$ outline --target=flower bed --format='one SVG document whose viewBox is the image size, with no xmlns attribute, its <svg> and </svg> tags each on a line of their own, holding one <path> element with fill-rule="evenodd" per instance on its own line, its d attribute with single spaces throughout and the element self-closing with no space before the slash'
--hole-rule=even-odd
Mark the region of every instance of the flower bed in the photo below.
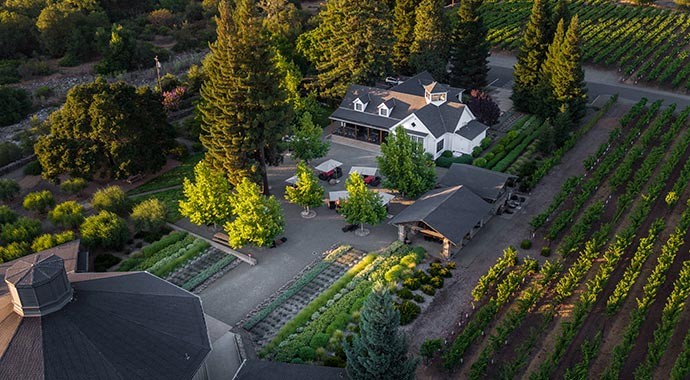
<svg viewBox="0 0 690 380">
<path fill-rule="evenodd" d="M 188 234 L 185 232 L 173 232 L 168 235 L 153 243 L 132 254 L 129 259 L 125 260 L 120 266 L 118 270 L 121 271 L 129 271 L 134 269 L 142 263 L 146 259 L 154 255 L 165 248 L 178 242 L 185 238 Z"/>
<path fill-rule="evenodd" d="M 228 265 L 236 259 L 236 257 L 231 255 L 226 255 L 221 259 L 216 262 L 183 284 L 181 287 L 186 290 L 190 291 L 192 290 L 201 284 Z"/>
<path fill-rule="evenodd" d="M 162 259 L 148 269 L 149 272 L 159 277 L 164 278 L 168 275 L 173 272 L 179 267 L 200 254 L 211 245 L 207 242 L 202 240 L 196 239 L 193 243 L 177 251 L 177 252 Z"/>
</svg>

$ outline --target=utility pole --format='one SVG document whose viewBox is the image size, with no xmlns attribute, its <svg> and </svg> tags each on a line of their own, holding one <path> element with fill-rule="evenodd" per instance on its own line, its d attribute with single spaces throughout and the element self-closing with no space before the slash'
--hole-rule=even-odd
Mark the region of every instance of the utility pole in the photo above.
<svg viewBox="0 0 690 380">
<path fill-rule="evenodd" d="M 161 67 L 162 67 L 159 60 L 158 59 L 157 54 L 154 58 L 156 68 L 158 87 L 159 91 L 163 92 L 162 91 L 161 82 L 160 71 Z"/>
</svg>

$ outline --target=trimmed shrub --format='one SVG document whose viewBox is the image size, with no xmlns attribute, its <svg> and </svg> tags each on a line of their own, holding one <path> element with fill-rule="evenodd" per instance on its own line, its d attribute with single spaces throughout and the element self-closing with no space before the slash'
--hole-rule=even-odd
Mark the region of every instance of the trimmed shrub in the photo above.
<svg viewBox="0 0 690 380">
<path fill-rule="evenodd" d="M 9 201 L 15 198 L 19 194 L 20 190 L 20 186 L 16 181 L 9 179 L 0 179 L 0 201 Z"/>
<path fill-rule="evenodd" d="M 0 258 L 3 261 L 9 261 L 25 255 L 30 253 L 30 248 L 28 243 L 24 242 L 14 242 L 4 246 L 0 246 Z"/>
<path fill-rule="evenodd" d="M 67 231 L 57 234 L 44 234 L 35 238 L 31 246 L 32 251 L 37 252 L 43 251 L 48 249 L 73 240 L 75 239 L 75 234 L 71 231 Z"/>
<path fill-rule="evenodd" d="M 443 277 L 435 276 L 433 277 L 432 277 L 430 281 L 430 285 L 438 289 L 442 288 L 444 283 L 444 281 Z"/>
<path fill-rule="evenodd" d="M 86 180 L 82 178 L 73 178 L 65 181 L 60 185 L 61 190 L 68 193 L 72 194 L 76 194 L 80 192 L 86 188 L 88 184 Z"/>
<path fill-rule="evenodd" d="M 329 334 L 323 333 L 316 333 L 312 338 L 309 345 L 314 349 L 318 349 L 319 347 L 323 347 L 327 345 L 330 338 Z"/>
<path fill-rule="evenodd" d="M 23 168 L 23 174 L 26 175 L 31 175 L 36 176 L 41 175 L 41 174 L 43 170 L 41 165 L 39 161 L 35 160 L 36 161 L 32 161 Z"/>
<path fill-rule="evenodd" d="M 119 263 L 121 259 L 111 254 L 105 253 L 107 254 L 102 254 L 98 256 L 94 259 L 94 268 L 95 272 L 106 272 L 108 268 L 109 268 Z"/>
<path fill-rule="evenodd" d="M 521 241 L 520 246 L 523 249 L 527 249 L 531 248 L 532 244 L 531 240 L 527 239 L 525 239 Z"/>
<path fill-rule="evenodd" d="M 415 277 L 411 277 L 404 280 L 403 281 L 403 286 L 408 289 L 413 290 L 417 290 L 419 289 L 421 285 L 419 280 Z"/>
<path fill-rule="evenodd" d="M 99 211 L 107 211 L 118 214 L 126 214 L 128 209 L 128 201 L 125 192 L 118 186 L 109 186 L 109 187 L 99 190 L 92 197 L 91 203 L 94 208 Z"/>
<path fill-rule="evenodd" d="M 545 257 L 546 257 L 550 256 L 551 252 L 551 251 L 550 247 L 546 246 L 545 246 L 541 248 L 541 255 Z"/>
<path fill-rule="evenodd" d="M 2 205 L 1 207 L 0 205 L 0 225 L 2 225 L 8 223 L 14 223 L 17 219 L 18 217 L 16 213 L 10 208 L 6 206 Z"/>
<path fill-rule="evenodd" d="M 84 211 L 82 206 L 75 201 L 66 201 L 58 205 L 48 213 L 48 218 L 54 225 L 66 228 L 76 228 L 81 224 L 84 218 Z"/>
<path fill-rule="evenodd" d="M 0 240 L 6 244 L 17 243 L 24 243 L 28 244 L 41 234 L 41 223 L 39 220 L 23 217 L 10 224 L 4 224 L 0 230 Z"/>
<path fill-rule="evenodd" d="M 416 263 L 418 264 L 422 262 L 426 254 L 426 250 L 422 247 L 417 246 L 415 247 L 410 251 L 416 255 Z"/>
<path fill-rule="evenodd" d="M 83 242 L 87 246 L 93 247 L 98 246 L 106 248 L 121 249 L 130 236 L 126 221 L 112 212 L 103 210 L 98 214 L 89 217 L 85 219 L 80 228 Z"/>
<path fill-rule="evenodd" d="M 426 273 L 423 271 L 419 270 L 415 272 L 414 277 L 419 280 L 419 281 L 422 285 L 426 285 L 430 283 L 431 276 L 430 276 Z"/>
<path fill-rule="evenodd" d="M 402 265 L 406 267 L 411 269 L 415 268 L 415 267 L 417 263 L 417 258 L 415 254 L 411 254 L 404 256 L 400 261 L 400 265 Z"/>
<path fill-rule="evenodd" d="M 473 160 L 472 165 L 482 168 L 484 168 L 487 166 L 487 162 L 486 158 L 480 157 Z"/>
<path fill-rule="evenodd" d="M 400 325 L 406 325 L 412 322 L 421 312 L 420 306 L 408 300 L 404 300 L 401 304 L 395 306 L 400 312 Z"/>
<path fill-rule="evenodd" d="M 4 166 L 18 160 L 22 157 L 22 149 L 17 145 L 11 142 L 2 142 L 0 145 L 0 167 Z"/>
<path fill-rule="evenodd" d="M 45 191 L 33 192 L 26 195 L 23 202 L 23 207 L 28 210 L 35 211 L 41 213 L 45 213 L 46 209 L 55 205 L 55 201 L 52 194 L 49 190 L 43 190 Z"/>
<path fill-rule="evenodd" d="M 303 360 L 307 362 L 313 361 L 315 358 L 315 351 L 313 348 L 309 347 L 301 347 L 299 350 L 299 357 Z"/>
<path fill-rule="evenodd" d="M 406 269 L 403 265 L 395 265 L 385 273 L 384 277 L 387 282 L 395 282 L 399 280 L 401 276 L 401 272 Z"/>
<path fill-rule="evenodd" d="M 448 278 L 452 277 L 452 273 L 448 269 L 444 268 L 442 268 L 438 270 L 438 276 L 445 277 L 443 278 Z"/>
<path fill-rule="evenodd" d="M 424 297 L 418 294 L 413 294 L 413 298 L 412 298 L 415 302 L 420 303 L 424 303 L 425 300 Z"/>
<path fill-rule="evenodd" d="M 155 197 L 144 201 L 138 204 L 134 207 L 130 216 L 136 230 L 139 231 L 158 231 L 165 226 L 167 212 L 166 205 Z"/>
<path fill-rule="evenodd" d="M 456 269 L 456 262 L 452 261 L 449 261 L 443 266 L 447 269 L 452 270 Z"/>
<path fill-rule="evenodd" d="M 431 296 L 435 295 L 435 291 L 436 291 L 434 287 L 430 285 L 422 285 L 421 287 L 421 291 L 426 294 Z"/>
<path fill-rule="evenodd" d="M 397 291 L 397 295 L 402 299 L 406 299 L 405 300 L 414 298 L 413 297 L 413 294 L 411 290 L 407 288 L 403 287 Z"/>
</svg>

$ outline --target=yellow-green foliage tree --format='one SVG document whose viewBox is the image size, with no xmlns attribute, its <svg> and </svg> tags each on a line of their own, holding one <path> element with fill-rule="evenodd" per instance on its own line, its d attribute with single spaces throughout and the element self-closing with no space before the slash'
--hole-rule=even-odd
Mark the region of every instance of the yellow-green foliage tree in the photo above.
<svg viewBox="0 0 690 380">
<path fill-rule="evenodd" d="M 270 246 L 278 235 L 283 232 L 285 224 L 280 205 L 274 196 L 267 196 L 263 195 L 258 185 L 245 178 L 236 188 L 230 198 L 234 220 L 225 224 L 225 229 L 229 237 L 229 245 L 233 248 L 239 248 L 248 244 L 259 246 Z"/>
<path fill-rule="evenodd" d="M 316 207 L 323 203 L 324 189 L 318 184 L 318 180 L 314 174 L 304 161 L 300 161 L 297 166 L 296 174 L 297 178 L 296 186 L 287 186 L 285 197 L 289 202 L 303 206 L 305 209 L 301 216 L 305 217 L 314 216 L 314 214 L 309 212 L 311 207 Z"/>
<path fill-rule="evenodd" d="M 386 208 L 383 205 L 381 196 L 367 189 L 362 176 L 355 172 L 350 174 L 346 184 L 346 189 L 348 192 L 348 198 L 343 202 L 340 213 L 344 215 L 345 219 L 348 223 L 360 225 L 360 234 L 364 235 L 366 233 L 363 227 L 363 223 L 374 225 L 381 223 L 385 218 L 387 214 Z"/>
<path fill-rule="evenodd" d="M 231 219 L 232 213 L 232 208 L 230 204 L 231 187 L 227 179 L 224 174 L 213 171 L 205 161 L 201 161 L 194 167 L 194 182 L 185 177 L 183 184 L 183 192 L 186 200 L 180 200 L 179 205 L 180 214 L 189 218 L 192 223 L 199 225 L 210 224 L 221 225 Z"/>
</svg>

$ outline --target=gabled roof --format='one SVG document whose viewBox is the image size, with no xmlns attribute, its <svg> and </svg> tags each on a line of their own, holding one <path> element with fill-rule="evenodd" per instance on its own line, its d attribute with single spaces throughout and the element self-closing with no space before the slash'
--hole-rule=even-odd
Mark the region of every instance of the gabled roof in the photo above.
<svg viewBox="0 0 690 380">
<path fill-rule="evenodd" d="M 369 103 L 371 99 L 368 93 L 364 93 L 356 98 L 354 101 L 358 101 L 364 104 L 365 104 Z"/>
<path fill-rule="evenodd" d="M 488 203 L 463 185 L 432 190 L 424 194 L 416 201 L 393 218 L 389 223 L 397 225 L 402 224 L 422 222 L 451 241 L 454 245 L 459 245 L 466 234 L 470 232 L 476 224 L 490 213 L 491 207 Z"/>
<path fill-rule="evenodd" d="M 438 106 L 430 103 L 421 109 L 415 112 L 415 116 L 426 126 L 435 138 L 439 138 L 446 133 L 452 133 L 457 125 L 463 113 L 465 105 L 458 103 L 450 103 L 446 102 Z"/>
<path fill-rule="evenodd" d="M 439 182 L 440 185 L 450 187 L 461 185 L 465 186 L 473 192 L 483 198 L 495 201 L 508 180 L 512 178 L 516 178 L 516 176 L 471 165 L 454 163 L 449 169 Z"/>
<path fill-rule="evenodd" d="M 435 81 L 431 83 L 423 86 L 425 90 L 426 91 L 430 93 L 436 93 L 447 92 L 449 88 Z"/>
<path fill-rule="evenodd" d="M 489 127 L 475 119 L 470 121 L 465 125 L 461 128 L 456 131 L 455 133 L 469 140 L 474 140 L 478 136 L 489 128 Z"/>
<path fill-rule="evenodd" d="M 388 109 L 390 109 L 394 108 L 396 104 L 396 100 L 393 98 L 391 98 L 382 103 L 378 106 L 379 108 L 383 106 L 384 106 Z"/>
<path fill-rule="evenodd" d="M 299 364 L 295 364 L 272 361 L 256 360 L 245 360 L 233 380 L 337 380 L 341 379 L 345 380 L 349 378 L 345 369 L 341 368 Z"/>
</svg>

